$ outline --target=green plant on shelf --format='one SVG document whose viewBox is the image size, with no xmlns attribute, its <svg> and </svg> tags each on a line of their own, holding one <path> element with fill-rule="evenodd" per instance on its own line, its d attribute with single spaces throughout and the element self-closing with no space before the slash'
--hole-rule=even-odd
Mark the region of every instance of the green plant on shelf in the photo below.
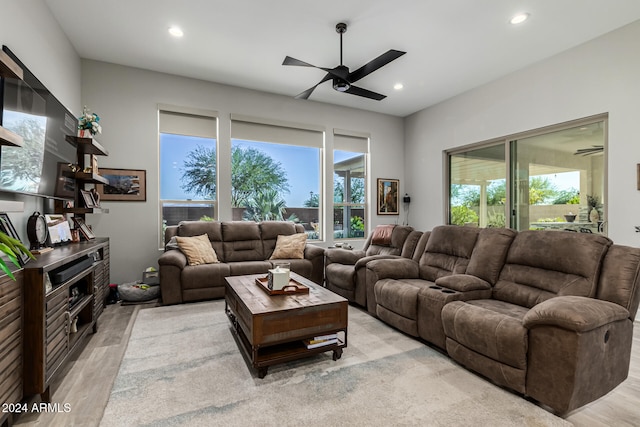
<svg viewBox="0 0 640 427">
<path fill-rule="evenodd" d="M 0 251 L 7 255 L 10 261 L 19 268 L 21 267 L 18 261 L 17 256 L 21 253 L 28 255 L 32 259 L 36 259 L 27 248 L 18 240 L 9 236 L 0 230 Z M 12 279 L 15 280 L 14 276 L 4 260 L 5 259 L 0 258 L 0 269 Z"/>
</svg>

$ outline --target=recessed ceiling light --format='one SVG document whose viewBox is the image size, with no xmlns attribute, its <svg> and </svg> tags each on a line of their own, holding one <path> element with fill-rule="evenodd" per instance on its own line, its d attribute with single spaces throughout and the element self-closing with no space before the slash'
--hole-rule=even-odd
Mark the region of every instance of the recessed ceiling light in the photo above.
<svg viewBox="0 0 640 427">
<path fill-rule="evenodd" d="M 179 27 L 173 26 L 169 28 L 168 31 L 172 36 L 177 37 L 182 37 L 184 34 L 182 30 Z"/>
<path fill-rule="evenodd" d="M 394 89 L 396 90 L 400 90 L 404 88 L 402 87 L 404 87 L 402 83 L 397 83 L 394 85 Z"/>
<path fill-rule="evenodd" d="M 511 18 L 510 23 L 516 25 L 514 24 L 519 24 L 525 21 L 529 18 L 530 14 L 526 12 L 521 13 L 517 14 Z"/>
</svg>

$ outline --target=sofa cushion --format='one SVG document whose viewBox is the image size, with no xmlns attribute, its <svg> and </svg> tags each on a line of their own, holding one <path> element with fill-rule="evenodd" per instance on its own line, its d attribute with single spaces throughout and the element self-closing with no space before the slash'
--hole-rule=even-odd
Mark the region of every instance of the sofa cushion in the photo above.
<svg viewBox="0 0 640 427">
<path fill-rule="evenodd" d="M 604 259 L 596 298 L 616 303 L 627 309 L 630 314 L 630 319 L 634 321 L 640 301 L 640 292 L 636 283 L 640 280 L 640 248 L 635 248 L 619 245 L 612 245 L 609 249 Z"/>
<path fill-rule="evenodd" d="M 469 227 L 464 227 L 453 225 L 437 226 L 432 230 L 425 247 L 425 251 L 420 258 L 419 262 L 420 270 L 420 277 L 425 280 L 434 281 L 440 277 L 452 274 L 461 274 L 465 273 L 475 245 L 480 229 Z"/>
<path fill-rule="evenodd" d="M 405 318 L 414 320 L 417 319 L 418 298 L 418 294 L 422 288 L 427 287 L 433 283 L 418 279 L 405 279 L 401 280 L 389 279 L 382 279 L 375 283 L 374 290 L 377 304 Z"/>
<path fill-rule="evenodd" d="M 508 251 L 505 265 L 494 288 L 493 298 L 529 308 L 539 303 L 555 296 L 569 295 L 591 297 L 595 296 L 597 283 L 602 261 L 611 243 L 609 239 L 600 235 L 559 231 L 540 231 L 526 230 L 518 233 Z"/>
<path fill-rule="evenodd" d="M 501 301 L 489 300 L 474 300 L 465 302 L 455 301 L 444 306 L 442 310 L 442 319 L 445 335 L 452 340 L 477 353 L 510 366 L 521 369 L 526 369 L 527 363 L 528 338 L 527 330 L 521 322 L 528 309 Z"/>
<path fill-rule="evenodd" d="M 188 264 L 193 266 L 203 264 L 218 263 L 219 261 L 211 245 L 207 235 L 205 234 L 199 236 L 187 237 L 177 236 L 176 239 L 180 250 L 184 253 L 188 260 Z"/>
<path fill-rule="evenodd" d="M 182 270 L 180 274 L 181 290 L 189 290 L 216 287 L 224 287 L 225 282 L 224 278 L 230 275 L 230 269 L 228 264 L 224 263 L 218 263 L 214 264 L 210 264 L 194 266 L 187 266 Z"/>
<path fill-rule="evenodd" d="M 255 261 L 263 261 L 267 258 L 264 255 L 259 225 L 258 223 L 249 221 L 229 221 L 221 223 L 223 244 L 224 258 L 224 262 Z"/>
<path fill-rule="evenodd" d="M 306 245 L 307 235 L 303 233 L 296 233 L 298 234 L 286 235 L 279 235 L 277 238 L 276 245 L 270 259 L 304 259 L 304 250 Z"/>
</svg>

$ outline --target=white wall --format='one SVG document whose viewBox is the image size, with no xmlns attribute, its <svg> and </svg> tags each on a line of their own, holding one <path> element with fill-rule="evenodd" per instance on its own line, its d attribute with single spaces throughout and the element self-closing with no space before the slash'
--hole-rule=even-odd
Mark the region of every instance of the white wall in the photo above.
<svg viewBox="0 0 640 427">
<path fill-rule="evenodd" d="M 24 0 L 18 1 L 2 0 L 0 7 L 0 43 L 10 48 L 29 69 L 69 110 L 78 115 L 81 110 L 80 95 L 81 67 L 80 58 L 42 0 Z M 23 200 L 25 208 L 24 213 L 8 213 L 23 241 L 28 244 L 26 229 L 27 218 L 36 210 L 42 212 L 44 199 L 36 197 L 0 193 L 0 200 Z"/>
<path fill-rule="evenodd" d="M 110 209 L 109 215 L 87 215 L 87 222 L 93 225 L 97 234 L 111 237 L 112 281 L 118 283 L 139 279 L 144 268 L 157 265 L 159 217 L 157 104 L 168 104 L 217 111 L 219 115 L 218 158 L 220 220 L 231 220 L 230 197 L 230 114 L 234 113 L 326 127 L 326 146 L 328 153 L 332 153 L 332 129 L 337 128 L 371 133 L 371 168 L 369 174 L 369 190 L 374 201 L 376 177 L 399 178 L 401 185 L 400 192 L 404 194 L 405 177 L 403 173 L 403 120 L 396 117 L 286 97 L 90 60 L 82 60 L 82 102 L 100 115 L 103 132 L 97 139 L 110 152 L 108 157 L 99 159 L 99 166 L 104 167 L 147 170 L 147 202 L 102 202 L 103 206 Z M 374 203 L 369 210 L 369 226 L 403 220 L 403 216 L 376 216 Z M 327 174 L 324 184 L 326 188 L 333 189 L 332 175 Z M 325 209 L 325 224 L 332 222 L 332 210 Z"/>
<path fill-rule="evenodd" d="M 443 182 L 443 150 L 601 113 L 609 112 L 608 153 L 608 234 L 616 243 L 639 246 L 640 234 L 634 232 L 634 225 L 640 225 L 640 193 L 637 189 L 636 164 L 640 162 L 639 122 L 640 112 L 640 20 L 627 26 L 544 61 L 407 117 L 405 121 L 405 156 L 407 189 L 412 197 L 411 212 L 412 225 L 419 229 L 427 230 L 445 222 L 444 213 L 445 196 Z"/>
</svg>

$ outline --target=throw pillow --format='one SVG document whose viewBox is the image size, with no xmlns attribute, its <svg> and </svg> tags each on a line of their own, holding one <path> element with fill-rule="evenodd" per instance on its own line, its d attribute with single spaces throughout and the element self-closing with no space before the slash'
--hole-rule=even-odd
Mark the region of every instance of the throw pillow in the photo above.
<svg viewBox="0 0 640 427">
<path fill-rule="evenodd" d="M 270 259 L 304 259 L 304 251 L 306 244 L 307 237 L 306 233 L 298 233 L 291 235 L 278 235 L 274 251 Z"/>
<path fill-rule="evenodd" d="M 203 234 L 203 235 L 191 237 L 183 237 L 177 236 L 176 239 L 180 250 L 184 253 L 187 258 L 189 265 L 196 265 L 214 263 L 218 263 L 219 261 L 215 252 L 212 247 L 207 234 Z"/>
</svg>

